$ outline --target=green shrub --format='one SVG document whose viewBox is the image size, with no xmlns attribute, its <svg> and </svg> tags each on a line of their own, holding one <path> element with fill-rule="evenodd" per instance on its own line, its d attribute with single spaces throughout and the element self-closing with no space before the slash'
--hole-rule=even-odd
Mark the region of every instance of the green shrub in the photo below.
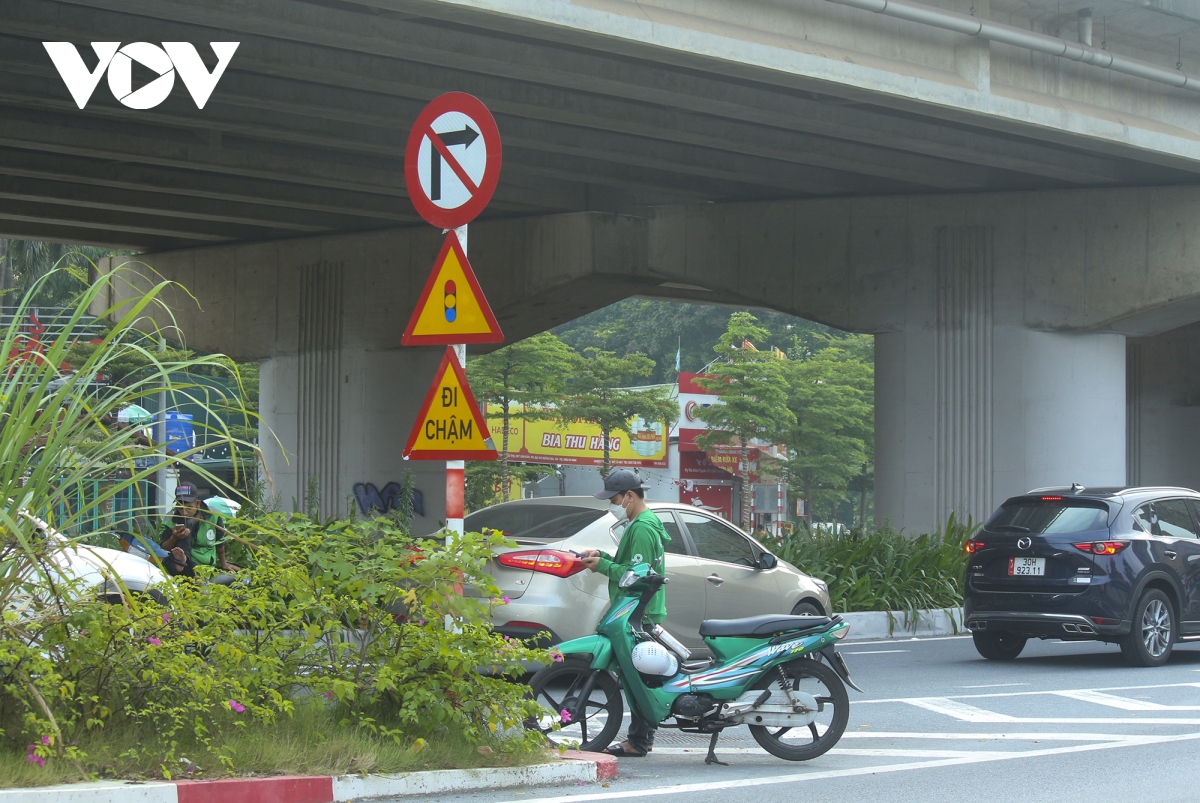
<svg viewBox="0 0 1200 803">
<path fill-rule="evenodd" d="M 911 536 L 886 528 L 865 534 L 799 530 L 788 537 L 781 545 L 779 556 L 803 571 L 828 583 L 833 609 L 838 612 L 884 610 L 903 611 L 911 615 L 917 610 L 961 606 L 966 562 L 965 543 L 976 529 L 973 522 L 960 523 L 952 515 L 944 528 L 936 533 Z"/>
<path fill-rule="evenodd" d="M 208 774 L 239 770 L 239 757 L 231 746 L 242 734 L 259 729 L 267 739 L 277 723 L 314 702 L 343 726 L 394 746 L 454 739 L 517 758 L 540 751 L 544 743 L 539 733 L 521 731 L 521 722 L 534 711 L 521 686 L 506 678 L 523 673 L 521 661 L 547 661 L 548 655 L 491 633 L 491 606 L 503 603 L 485 567 L 499 536 L 468 534 L 448 546 L 440 540 L 416 539 L 391 520 L 316 522 L 305 516 L 273 514 L 257 521 L 237 523 L 236 534 L 251 545 L 255 561 L 228 586 L 179 578 L 163 588 L 165 605 L 132 596 L 123 604 L 107 604 L 90 595 L 63 594 L 53 614 L 22 622 L 25 638 L 15 638 L 11 630 L 0 635 L 0 723 L 10 752 L 30 748 L 38 759 L 77 761 L 81 773 L 99 771 L 78 744 L 95 741 L 96 732 L 153 734 L 143 742 L 130 744 L 117 762 L 153 777 L 172 777 L 184 762 L 199 761 Z"/>
</svg>

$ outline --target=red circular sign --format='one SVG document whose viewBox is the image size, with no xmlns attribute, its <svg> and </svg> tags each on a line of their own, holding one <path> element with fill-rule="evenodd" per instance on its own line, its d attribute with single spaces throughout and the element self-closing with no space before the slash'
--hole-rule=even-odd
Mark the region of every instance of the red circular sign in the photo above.
<svg viewBox="0 0 1200 803">
<path fill-rule="evenodd" d="M 406 147 L 405 174 L 409 196 L 418 214 L 430 224 L 445 229 L 452 229 L 465 225 L 479 215 L 491 199 L 498 181 L 502 157 L 499 133 L 492 115 L 481 101 L 467 93 L 451 92 L 434 99 L 422 110 L 413 127 Z"/>
</svg>

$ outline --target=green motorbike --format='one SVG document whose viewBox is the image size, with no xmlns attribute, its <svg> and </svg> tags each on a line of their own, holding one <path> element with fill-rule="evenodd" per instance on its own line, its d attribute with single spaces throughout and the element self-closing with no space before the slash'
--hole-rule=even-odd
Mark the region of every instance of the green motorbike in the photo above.
<svg viewBox="0 0 1200 803">
<path fill-rule="evenodd" d="M 799 762 L 823 755 L 841 738 L 847 723 L 849 703 L 845 683 L 860 692 L 835 646 L 850 630 L 840 617 L 770 615 L 730 620 L 706 620 L 699 632 L 714 658 L 691 661 L 689 651 L 661 627 L 643 622 L 647 603 L 668 580 L 641 563 L 621 577 L 618 594 L 600 620 L 595 634 L 559 644 L 558 660 L 537 672 L 530 681 L 532 693 L 546 713 L 530 724 L 557 741 L 578 741 L 581 750 L 604 750 L 618 734 L 624 713 L 622 693 L 644 718 L 666 728 L 711 736 L 705 763 L 719 763 L 714 752 L 720 733 L 728 727 L 747 725 L 757 743 L 774 756 Z"/>
</svg>

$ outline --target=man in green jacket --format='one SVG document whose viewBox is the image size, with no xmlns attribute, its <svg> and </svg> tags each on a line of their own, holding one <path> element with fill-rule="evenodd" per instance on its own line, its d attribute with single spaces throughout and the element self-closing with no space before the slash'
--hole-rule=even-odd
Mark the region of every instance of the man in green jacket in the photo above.
<svg viewBox="0 0 1200 803">
<path fill-rule="evenodd" d="M 648 508 L 644 500 L 644 489 L 641 479 L 632 471 L 622 469 L 611 472 L 605 480 L 604 490 L 595 494 L 597 498 L 608 500 L 618 520 L 628 521 L 614 557 L 599 550 L 585 550 L 583 563 L 586 567 L 607 577 L 610 599 L 617 595 L 619 579 L 634 565 L 646 563 L 658 574 L 665 574 L 665 543 L 671 539 L 657 515 Z M 645 720 L 631 703 L 631 722 L 625 742 L 607 748 L 609 754 L 626 757 L 644 757 L 652 748 L 658 723 Z M 664 590 L 660 588 L 647 607 L 645 619 L 655 624 L 664 621 L 667 613 Z"/>
</svg>

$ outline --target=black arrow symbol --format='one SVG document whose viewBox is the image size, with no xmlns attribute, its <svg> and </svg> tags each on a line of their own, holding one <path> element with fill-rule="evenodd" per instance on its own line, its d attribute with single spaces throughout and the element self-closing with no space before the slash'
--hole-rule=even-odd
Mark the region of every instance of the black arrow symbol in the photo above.
<svg viewBox="0 0 1200 803">
<path fill-rule="evenodd" d="M 479 137 L 479 132 L 465 124 L 461 130 L 442 133 L 434 133 L 446 146 L 461 145 L 468 147 Z M 436 147 L 430 147 L 430 201 L 440 200 L 441 190 L 441 170 L 442 158 L 440 153 Z"/>
</svg>

